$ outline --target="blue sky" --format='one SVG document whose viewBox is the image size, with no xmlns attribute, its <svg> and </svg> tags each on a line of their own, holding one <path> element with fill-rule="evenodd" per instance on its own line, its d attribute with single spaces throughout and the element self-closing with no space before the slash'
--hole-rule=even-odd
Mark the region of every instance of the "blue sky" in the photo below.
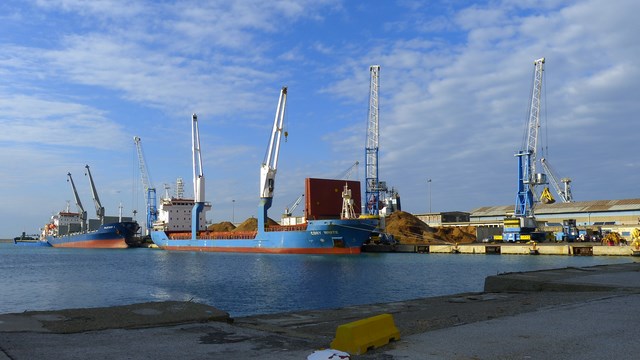
<svg viewBox="0 0 640 360">
<path fill-rule="evenodd" d="M 198 113 L 207 186 L 206 194 L 213 207 L 208 217 L 212 222 L 234 219 L 237 223 L 257 213 L 259 166 L 263 160 L 281 86 L 289 86 L 286 120 L 288 140 L 282 144 L 271 217 L 278 220 L 281 212 L 303 192 L 305 177 L 337 177 L 359 160 L 358 177 L 363 179 L 370 65 L 380 65 L 380 179 L 399 190 L 404 210 L 417 214 L 429 211 L 428 179 L 432 179 L 432 211 L 469 211 L 480 206 L 513 204 L 516 196 L 517 164 L 514 154 L 521 146 L 526 123 L 534 59 L 546 57 L 540 138 L 547 157 L 561 177 L 571 177 L 575 200 L 636 198 L 640 163 L 636 156 L 640 86 L 638 1 L 373 1 L 320 0 L 150 1 L 11 0 L 0 3 L 0 151 L 2 200 L 0 237 L 14 237 L 22 231 L 33 234 L 55 213 L 74 200 L 65 175 L 72 172 L 86 210 L 95 215 L 83 165 L 89 164 L 107 215 L 116 215 L 121 202 L 125 215 L 144 208 L 133 137 L 141 137 L 153 185 L 160 190 L 182 176 L 191 195 L 191 113 Z"/>
</svg>

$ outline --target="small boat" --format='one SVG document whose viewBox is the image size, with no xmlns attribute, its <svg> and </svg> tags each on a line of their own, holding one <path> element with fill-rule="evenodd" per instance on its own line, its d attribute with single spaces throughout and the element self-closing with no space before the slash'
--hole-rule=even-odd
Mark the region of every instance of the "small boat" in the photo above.
<svg viewBox="0 0 640 360">
<path fill-rule="evenodd" d="M 50 247 L 51 245 L 44 239 L 38 237 L 34 235 L 27 235 L 24 231 L 21 236 L 17 237 L 14 238 L 14 244 L 18 246 L 39 246 Z"/>
</svg>

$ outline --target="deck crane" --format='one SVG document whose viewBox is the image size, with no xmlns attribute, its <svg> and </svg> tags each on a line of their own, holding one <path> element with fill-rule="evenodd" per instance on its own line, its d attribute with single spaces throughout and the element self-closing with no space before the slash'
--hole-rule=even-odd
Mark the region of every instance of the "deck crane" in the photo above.
<svg viewBox="0 0 640 360">
<path fill-rule="evenodd" d="M 205 180 L 203 170 L 203 164 L 202 159 L 197 116 L 194 112 L 192 116 L 192 144 L 193 166 L 194 205 L 192 212 L 192 239 L 196 239 L 197 232 L 200 228 L 200 214 L 204 208 L 205 204 Z"/>
<path fill-rule="evenodd" d="M 574 201 L 571 191 L 570 184 L 572 180 L 566 177 L 561 178 L 559 182 L 555 172 L 546 158 L 541 158 L 541 163 L 552 185 L 564 203 L 569 203 Z M 561 188 L 560 182 L 564 184 Z"/>
<path fill-rule="evenodd" d="M 85 166 L 86 171 L 85 175 L 88 176 L 92 193 L 94 203 L 96 210 L 96 214 L 99 220 L 101 225 L 104 225 L 105 215 L 105 210 L 100 201 L 90 170 L 89 165 Z"/>
<path fill-rule="evenodd" d="M 336 177 L 336 178 L 344 180 L 347 180 L 351 178 L 351 176 L 355 170 L 357 173 L 358 164 L 359 166 L 359 161 L 355 161 L 355 163 L 350 166 L 345 172 Z"/>
<path fill-rule="evenodd" d="M 370 81 L 369 104 L 367 134 L 365 153 L 365 180 L 366 184 L 365 199 L 365 213 L 371 215 L 377 216 L 379 214 L 380 186 L 378 179 L 378 161 L 379 139 L 379 105 L 378 98 L 380 65 L 372 65 L 370 68 Z"/>
<path fill-rule="evenodd" d="M 515 154 L 518 160 L 518 188 L 514 216 L 505 219 L 502 240 L 512 242 L 524 240 L 532 240 L 531 235 L 535 230 L 537 226 L 534 214 L 536 187 L 547 183 L 545 173 L 536 173 L 536 168 L 538 140 L 538 135 L 540 124 L 540 110 L 543 74 L 545 59 L 541 58 L 534 61 L 534 74 L 529 113 L 523 145 L 521 150 Z"/>
<path fill-rule="evenodd" d="M 87 231 L 87 213 L 84 208 L 79 197 L 78 193 L 72 178 L 71 173 L 67 173 L 68 180 L 67 178 L 67 180 L 70 184 L 73 192 L 76 205 L 78 209 L 81 222 L 81 231 L 83 232 Z"/>
<path fill-rule="evenodd" d="M 287 86 L 281 87 L 281 89 L 269 143 L 265 155 L 265 157 L 260 169 L 260 197 L 258 223 L 258 231 L 263 231 L 265 228 L 265 221 L 267 217 L 267 211 L 272 205 L 275 182 L 275 177 L 277 170 L 277 165 L 281 139 L 283 132 L 286 140 L 288 133 L 283 131 L 283 126 L 287 96 Z"/>
<path fill-rule="evenodd" d="M 304 194 L 301 194 L 293 203 L 286 207 L 284 212 L 283 216 L 287 217 L 291 217 L 296 208 L 298 207 L 302 200 L 304 196 Z"/>
<path fill-rule="evenodd" d="M 136 146 L 142 183 L 146 195 L 146 235 L 148 235 L 153 227 L 153 223 L 157 221 L 158 214 L 157 207 L 156 189 L 153 185 L 147 168 L 140 137 L 134 135 L 134 142 Z"/>
</svg>

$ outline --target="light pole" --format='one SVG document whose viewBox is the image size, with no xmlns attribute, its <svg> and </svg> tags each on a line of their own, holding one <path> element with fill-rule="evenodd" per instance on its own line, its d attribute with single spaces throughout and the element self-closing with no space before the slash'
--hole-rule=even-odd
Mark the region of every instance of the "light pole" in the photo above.
<svg viewBox="0 0 640 360">
<path fill-rule="evenodd" d="M 431 207 L 432 201 L 432 194 L 431 187 L 432 179 L 428 179 L 427 182 L 428 182 L 429 200 L 429 213 L 433 212 L 432 211 L 432 205 Z"/>
<path fill-rule="evenodd" d="M 232 199 L 232 224 L 235 224 L 235 199 Z"/>
</svg>

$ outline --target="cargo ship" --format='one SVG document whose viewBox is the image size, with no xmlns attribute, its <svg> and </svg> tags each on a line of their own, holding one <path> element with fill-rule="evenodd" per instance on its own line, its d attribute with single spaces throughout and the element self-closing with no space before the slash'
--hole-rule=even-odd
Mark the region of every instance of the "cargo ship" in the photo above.
<svg viewBox="0 0 640 360">
<path fill-rule="evenodd" d="M 87 212 L 85 211 L 70 173 L 67 174 L 74 196 L 78 212 L 70 212 L 68 203 L 65 211 L 61 211 L 51 217 L 51 221 L 42 228 L 41 240 L 46 240 L 52 247 L 86 248 L 126 248 L 134 242 L 134 238 L 139 228 L 138 223 L 130 218 L 123 218 L 121 213 L 119 217 L 105 216 L 105 211 L 100 202 L 88 164 L 85 171 L 88 176 L 98 219 L 87 219 Z"/>
<path fill-rule="evenodd" d="M 97 230 L 61 235 L 45 235 L 44 239 L 46 239 L 47 243 L 54 247 L 81 248 L 127 248 L 133 241 L 134 236 L 139 229 L 139 225 L 134 221 L 128 221 L 126 222 L 116 222 L 100 225 Z M 53 231 L 54 228 L 49 227 L 48 231 Z"/>
<path fill-rule="evenodd" d="M 335 198 L 343 186 L 355 188 L 355 193 L 360 194 L 359 182 L 328 179 L 313 179 L 307 178 L 305 187 L 306 203 L 305 217 L 283 217 L 280 224 L 267 225 L 267 202 L 261 202 L 257 218 L 258 226 L 256 231 L 231 231 L 217 232 L 209 231 L 202 225 L 193 237 L 193 232 L 180 230 L 185 226 L 164 221 L 155 224 L 156 230 L 151 232 L 151 239 L 159 248 L 167 250 L 221 252 L 239 252 L 293 254 L 359 254 L 364 242 L 370 239 L 371 233 L 380 225 L 377 217 L 360 217 L 346 218 L 340 215 L 340 201 L 321 195 L 328 194 Z M 203 219 L 203 212 L 197 215 L 193 209 L 197 206 L 192 199 L 170 199 L 164 198 L 159 208 L 159 218 L 178 218 L 169 214 L 173 212 L 193 216 Z M 307 217 L 314 218 L 310 221 Z"/>
<path fill-rule="evenodd" d="M 272 204 L 280 142 L 283 132 L 284 109 L 286 104 L 287 88 L 283 87 L 281 91 L 271 135 L 265 158 L 260 169 L 260 192 L 256 231 L 242 232 L 209 232 L 203 225 L 203 213 L 207 208 L 204 196 L 204 173 L 202 167 L 201 149 L 196 115 L 192 115 L 192 139 L 194 196 L 191 214 L 191 232 L 171 230 L 168 221 L 157 225 L 151 233 L 151 239 L 159 248 L 167 250 L 299 254 L 360 254 L 362 245 L 379 225 L 379 218 L 375 216 L 356 216 L 354 208 L 359 209 L 360 195 L 360 183 L 356 181 L 348 181 L 325 179 L 306 179 L 305 191 L 307 204 L 305 214 L 300 221 L 283 221 L 277 226 L 267 226 L 268 210 Z M 352 191 L 356 192 L 352 198 Z"/>
</svg>

